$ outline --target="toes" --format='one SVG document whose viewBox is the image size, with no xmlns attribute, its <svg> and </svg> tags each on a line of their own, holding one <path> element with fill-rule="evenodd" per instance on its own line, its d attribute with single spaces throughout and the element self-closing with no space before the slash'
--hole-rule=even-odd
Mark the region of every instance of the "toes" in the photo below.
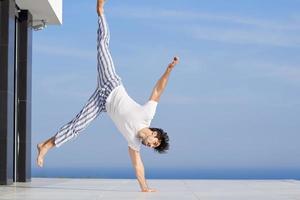
<svg viewBox="0 0 300 200">
<path fill-rule="evenodd" d="M 42 159 L 38 159 L 37 163 L 39 167 L 43 167 L 43 160 Z"/>
</svg>

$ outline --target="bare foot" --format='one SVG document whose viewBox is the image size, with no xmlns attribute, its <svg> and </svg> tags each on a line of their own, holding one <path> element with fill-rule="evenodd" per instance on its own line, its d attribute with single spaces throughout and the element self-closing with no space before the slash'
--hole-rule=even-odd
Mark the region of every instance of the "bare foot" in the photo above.
<svg viewBox="0 0 300 200">
<path fill-rule="evenodd" d="M 49 150 L 55 146 L 55 137 L 52 137 L 50 138 L 45 141 L 38 144 L 37 147 L 38 152 L 37 159 L 37 164 L 39 167 L 43 167 L 44 157 Z"/>
<path fill-rule="evenodd" d="M 39 167 L 43 167 L 44 157 L 48 150 L 47 148 L 43 146 L 43 143 L 41 143 L 37 145 L 38 153 L 37 160 L 37 164 Z"/>
</svg>

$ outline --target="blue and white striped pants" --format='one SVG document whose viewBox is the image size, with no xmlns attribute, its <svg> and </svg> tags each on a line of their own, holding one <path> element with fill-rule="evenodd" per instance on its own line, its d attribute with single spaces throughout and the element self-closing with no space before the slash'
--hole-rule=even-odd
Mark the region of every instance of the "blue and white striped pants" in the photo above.
<svg viewBox="0 0 300 200">
<path fill-rule="evenodd" d="M 109 47 L 110 34 L 106 19 L 104 14 L 98 16 L 98 25 L 99 25 L 97 33 L 97 68 L 98 72 L 97 85 L 96 89 L 91 96 L 80 112 L 76 116 L 76 117 L 66 124 L 62 126 L 59 130 L 55 135 L 54 143 L 56 147 L 58 147 L 72 138 L 77 137 L 80 132 L 84 129 L 102 112 L 106 112 L 105 103 L 107 98 L 114 88 L 121 84 L 121 78 L 116 74 L 112 58 L 110 54 Z"/>
</svg>

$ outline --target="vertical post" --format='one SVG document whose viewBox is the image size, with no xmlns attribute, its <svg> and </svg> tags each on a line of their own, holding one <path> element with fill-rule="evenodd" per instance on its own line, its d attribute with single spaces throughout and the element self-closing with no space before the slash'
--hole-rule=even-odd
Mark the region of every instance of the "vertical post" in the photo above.
<svg viewBox="0 0 300 200">
<path fill-rule="evenodd" d="M 0 27 L 0 184 L 13 184 L 14 154 L 14 83 L 15 45 L 15 0 L 0 0 L 0 20 L 1 18 Z"/>
<path fill-rule="evenodd" d="M 31 14 L 26 10 L 22 10 L 19 14 L 19 19 L 17 35 L 18 38 L 17 43 L 18 50 L 17 57 L 17 122 L 17 136 L 18 140 L 17 149 L 17 162 L 16 181 L 20 182 L 24 182 L 31 181 L 31 89 L 32 59 L 32 29 L 30 25 L 32 20 Z"/>
</svg>

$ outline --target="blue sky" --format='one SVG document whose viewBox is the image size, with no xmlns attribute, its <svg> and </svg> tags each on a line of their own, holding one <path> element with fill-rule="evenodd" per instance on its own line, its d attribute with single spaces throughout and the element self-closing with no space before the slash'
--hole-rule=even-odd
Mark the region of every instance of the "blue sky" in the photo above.
<svg viewBox="0 0 300 200">
<path fill-rule="evenodd" d="M 138 0 L 118 1 L 108 0 L 105 9 L 111 33 L 110 47 L 116 68 L 130 96 L 141 104 L 146 102 L 154 85 L 174 55 L 180 56 L 181 62 L 172 73 L 166 90 L 161 99 L 152 126 L 164 128 L 170 134 L 171 148 L 167 155 L 159 155 L 146 148 L 141 151 L 146 169 L 176 170 L 237 169 L 300 171 L 300 125 L 299 121 L 300 109 L 300 16 L 299 12 L 300 1 L 296 0 L 229 0 L 192 0 L 188 1 L 168 0 L 136 1 Z M 43 174 L 48 169 L 119 168 L 131 168 L 125 140 L 105 113 L 101 115 L 76 139 L 48 153 L 45 163 L 45 169 L 36 169 L 34 161 L 36 155 L 35 144 L 51 136 L 65 123 L 71 120 L 80 110 L 95 88 L 97 79 L 96 58 L 96 45 L 97 15 L 95 11 L 95 1 L 79 1 L 63 0 L 63 26 L 49 26 L 44 31 L 33 32 L 33 115 L 32 128 L 33 158 L 32 162 L 34 173 Z"/>
</svg>

